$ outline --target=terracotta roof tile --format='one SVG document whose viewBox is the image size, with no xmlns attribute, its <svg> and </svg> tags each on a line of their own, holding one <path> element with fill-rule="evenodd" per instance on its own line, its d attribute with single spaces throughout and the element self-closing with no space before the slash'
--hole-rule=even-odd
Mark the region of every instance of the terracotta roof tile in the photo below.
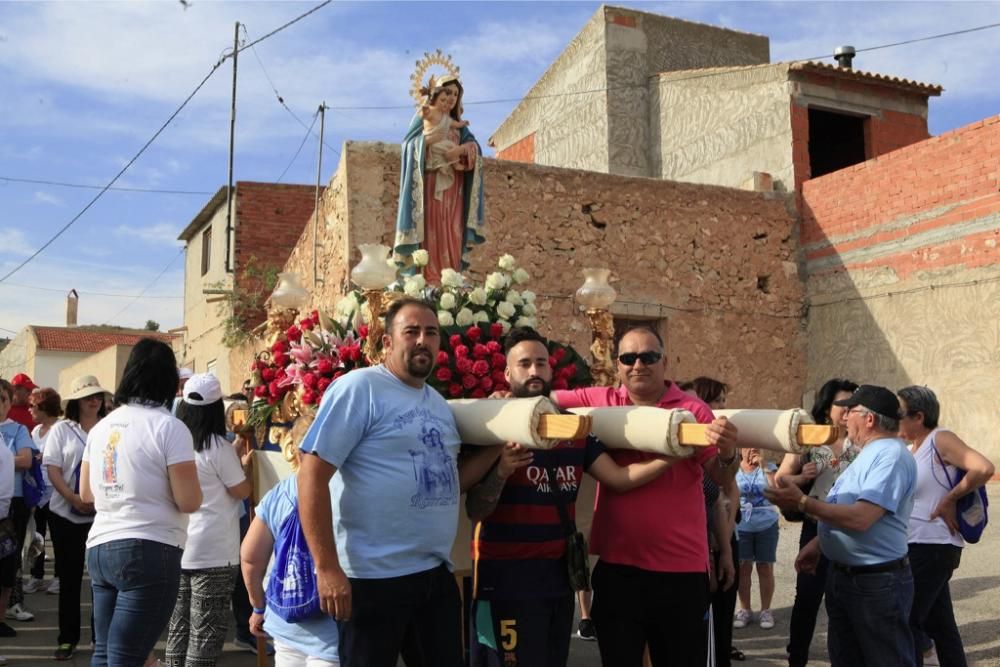
<svg viewBox="0 0 1000 667">
<path fill-rule="evenodd" d="M 70 328 L 64 327 L 32 326 L 33 331 L 38 341 L 38 347 L 42 350 L 94 353 L 113 345 L 133 345 L 143 338 L 149 337 L 169 343 L 177 336 L 156 332 L 126 332 L 99 330 L 78 327 Z"/>
</svg>

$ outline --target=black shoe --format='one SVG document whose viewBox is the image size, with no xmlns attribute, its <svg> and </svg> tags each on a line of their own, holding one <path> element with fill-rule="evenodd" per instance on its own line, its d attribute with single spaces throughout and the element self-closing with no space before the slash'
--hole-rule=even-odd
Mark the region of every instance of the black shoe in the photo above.
<svg viewBox="0 0 1000 667">
<path fill-rule="evenodd" d="M 59 645 L 54 654 L 54 659 L 58 661 L 63 661 L 71 659 L 75 653 L 75 645 L 66 643 Z"/>
<path fill-rule="evenodd" d="M 0 637 L 17 637 L 17 632 L 13 628 L 6 623 L 0 621 Z"/>
<path fill-rule="evenodd" d="M 595 627 L 591 619 L 582 619 L 578 626 L 577 637 L 587 641 L 595 641 L 597 638 Z"/>
</svg>

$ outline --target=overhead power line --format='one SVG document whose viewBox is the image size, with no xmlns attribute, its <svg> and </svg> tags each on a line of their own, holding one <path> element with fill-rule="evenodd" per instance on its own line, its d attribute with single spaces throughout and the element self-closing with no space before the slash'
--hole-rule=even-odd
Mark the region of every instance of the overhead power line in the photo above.
<svg viewBox="0 0 1000 667">
<path fill-rule="evenodd" d="M 102 186 L 78 183 L 12 177 L 6 176 L 0 176 L 0 181 L 7 181 L 17 183 L 34 184 L 65 187 L 88 189 L 106 189 Z M 107 187 L 106 190 L 139 193 L 173 194 L 184 195 L 210 195 L 215 193 L 208 191 L 180 190 L 146 188 L 124 187 L 119 186 L 117 187 Z"/>
<path fill-rule="evenodd" d="M 214 64 L 208 73 L 194 89 L 141 148 L 122 168 L 85 206 L 39 248 L 20 263 L 0 278 L 0 283 L 4 282 L 34 259 L 51 245 L 91 208 L 118 180 L 138 159 L 180 113 L 228 58 L 236 52 L 242 51 L 278 33 L 329 4 L 333 0 L 326 0 L 312 9 L 273 30 L 262 37 L 223 56 Z"/>
<path fill-rule="evenodd" d="M 275 182 L 280 183 L 288 171 L 295 162 L 300 154 L 306 142 L 312 134 L 312 130 L 319 115 L 319 110 L 313 114 L 312 122 L 308 128 L 298 148 L 288 163 Z"/>
</svg>

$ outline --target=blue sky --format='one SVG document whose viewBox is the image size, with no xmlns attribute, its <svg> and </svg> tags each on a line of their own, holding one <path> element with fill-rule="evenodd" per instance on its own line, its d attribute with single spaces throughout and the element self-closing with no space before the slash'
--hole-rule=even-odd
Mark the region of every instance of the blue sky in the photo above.
<svg viewBox="0 0 1000 667">
<path fill-rule="evenodd" d="M 252 41 L 319 3 L 190 1 L 188 9 L 173 0 L 151 2 L 0 2 L 0 276 L 21 262 L 82 209 L 98 191 L 5 181 L 3 177 L 104 185 L 137 152 L 232 44 L 234 21 L 243 22 Z M 409 79 L 415 60 L 436 47 L 452 54 L 462 70 L 467 102 L 521 97 L 600 5 L 592 2 L 336 2 L 240 55 L 235 172 L 236 180 L 275 181 L 289 163 L 307 132 L 277 101 L 268 76 L 296 116 L 308 126 L 322 100 L 332 107 L 409 105 Z M 183 262 L 176 237 L 211 196 L 109 192 L 43 253 L 0 286 L 0 336 L 10 336 L 27 324 L 63 324 L 65 292 L 74 287 L 81 293 L 80 322 L 140 326 L 149 318 L 168 328 L 182 324 Z M 625 6 L 770 36 L 772 62 L 830 53 L 836 45 L 876 46 L 1000 21 L 1000 2 L 868 2 L 716 3 L 620 2 Z M 961 36 L 858 54 L 856 68 L 944 85 L 945 94 L 930 101 L 930 129 L 934 135 L 1000 112 L 1000 88 L 995 84 L 1000 55 L 1000 28 Z M 125 187 L 213 192 L 226 182 L 231 65 L 227 60 L 176 119 L 115 185 Z M 337 150 L 346 139 L 399 141 L 410 118 L 409 108 L 389 110 L 333 110 L 327 113 L 326 143 Z M 516 103 L 465 105 L 473 130 L 484 143 Z M 316 141 L 310 138 L 282 182 L 314 183 L 316 174 Z M 338 160 L 328 149 L 324 155 L 323 180 L 331 178 Z"/>
</svg>

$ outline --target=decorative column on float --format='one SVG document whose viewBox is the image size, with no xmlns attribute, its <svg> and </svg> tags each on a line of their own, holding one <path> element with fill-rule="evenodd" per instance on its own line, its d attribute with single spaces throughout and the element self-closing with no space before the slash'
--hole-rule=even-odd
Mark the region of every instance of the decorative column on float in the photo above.
<svg viewBox="0 0 1000 667">
<path fill-rule="evenodd" d="M 381 319 L 384 308 L 387 302 L 385 288 L 396 279 L 396 267 L 389 263 L 390 247 L 379 244 L 360 244 L 358 248 L 362 254 L 362 260 L 351 270 L 351 281 L 362 290 L 368 309 L 368 332 L 364 347 L 364 354 L 373 365 L 382 361 L 382 353 L 378 345 L 384 331 Z"/>
<path fill-rule="evenodd" d="M 591 374 L 595 384 L 599 386 L 613 386 L 617 378 L 612 361 L 612 352 L 614 333 L 614 319 L 609 309 L 618 295 L 608 282 L 611 270 L 602 268 L 587 268 L 582 271 L 585 278 L 583 285 L 576 290 L 575 297 L 578 304 L 584 308 L 589 319 L 592 332 L 591 353 L 592 357 Z"/>
</svg>

